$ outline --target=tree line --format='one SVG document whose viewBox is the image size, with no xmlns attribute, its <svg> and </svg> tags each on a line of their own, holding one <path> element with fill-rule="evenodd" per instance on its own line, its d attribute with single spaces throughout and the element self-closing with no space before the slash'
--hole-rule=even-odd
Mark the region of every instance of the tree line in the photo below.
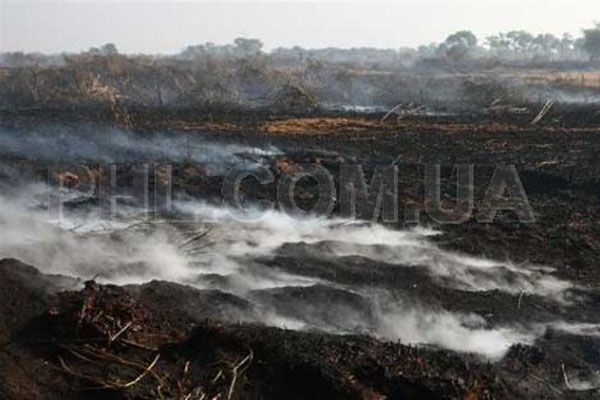
<svg viewBox="0 0 600 400">
<path fill-rule="evenodd" d="M 378 65 L 388 67 L 397 64 L 405 64 L 424 59 L 435 59 L 453 62 L 466 62 L 479 59 L 492 58 L 509 61 L 600 61 L 600 24 L 596 24 L 592 27 L 584 30 L 579 38 L 567 33 L 560 36 L 548 33 L 535 35 L 524 30 L 516 30 L 497 34 L 481 39 L 469 30 L 462 30 L 451 34 L 441 43 L 433 43 L 415 48 L 382 49 L 372 48 L 359 48 L 343 49 L 337 48 L 305 49 L 297 46 L 290 48 L 277 48 L 269 52 L 263 50 L 263 44 L 259 39 L 249 38 L 236 38 L 232 44 L 219 45 L 208 43 L 187 46 L 177 54 L 169 56 L 150 56 L 192 61 L 209 57 L 213 59 L 240 59 L 266 55 L 275 63 L 304 62 L 310 61 L 336 63 L 351 63 L 358 66 L 369 66 Z M 4 67 L 19 67 L 36 64 L 43 65 L 61 65 L 68 53 L 49 55 L 34 53 L 10 52 L 0 54 L 0 65 Z M 109 43 L 99 47 L 93 47 L 82 53 L 92 56 L 112 56 L 118 54 L 117 45 Z"/>
</svg>

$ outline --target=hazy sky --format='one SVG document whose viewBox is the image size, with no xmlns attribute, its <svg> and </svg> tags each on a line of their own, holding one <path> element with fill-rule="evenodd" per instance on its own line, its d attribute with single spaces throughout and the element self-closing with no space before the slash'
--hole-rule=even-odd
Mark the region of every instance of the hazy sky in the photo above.
<svg viewBox="0 0 600 400">
<path fill-rule="evenodd" d="M 498 32 L 524 28 L 535 33 L 543 32 L 580 34 L 582 28 L 590 26 L 594 21 L 600 21 L 600 0 L 401 0 L 382 2 L 338 1 L 334 2 L 244 1 L 119 1 L 86 1 L 0 0 L 0 51 L 39 51 L 46 52 L 77 51 L 108 42 L 114 42 L 121 52 L 174 53 L 188 45 L 208 42 L 227 43 L 240 36 L 261 38 L 268 49 L 280 46 L 327 47 L 359 47 L 364 46 L 394 48 L 442 41 L 451 32 L 462 29 L 471 29 L 481 38 Z"/>
</svg>

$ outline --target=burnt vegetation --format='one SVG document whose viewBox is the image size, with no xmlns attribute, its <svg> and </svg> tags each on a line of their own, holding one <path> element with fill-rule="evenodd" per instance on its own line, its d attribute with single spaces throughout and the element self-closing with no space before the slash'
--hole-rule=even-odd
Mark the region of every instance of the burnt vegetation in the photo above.
<svg viewBox="0 0 600 400">
<path fill-rule="evenodd" d="M 233 109 L 262 109 L 278 112 L 306 113 L 320 109 L 363 107 L 392 107 L 399 103 L 423 105 L 434 111 L 456 111 L 504 105 L 517 106 L 544 97 L 559 97 L 567 89 L 578 90 L 597 89 L 599 83 L 582 72 L 594 69 L 600 50 L 600 28 L 583 30 L 583 37 L 574 38 L 567 34 L 559 37 L 549 34 L 533 35 L 525 31 L 510 31 L 479 40 L 470 30 L 450 34 L 444 42 L 416 48 L 384 49 L 363 48 L 345 49 L 330 48 L 310 50 L 301 48 L 279 48 L 266 52 L 260 40 L 239 38 L 229 45 L 204 44 L 189 46 L 176 55 L 140 55 L 120 54 L 113 43 L 76 54 L 65 53 L 56 55 L 5 53 L 0 56 L 0 107 L 6 110 L 39 109 L 109 110 L 119 122 L 127 123 L 127 112 L 143 109 L 211 111 Z M 544 79 L 530 71 L 540 68 L 552 71 Z"/>
</svg>

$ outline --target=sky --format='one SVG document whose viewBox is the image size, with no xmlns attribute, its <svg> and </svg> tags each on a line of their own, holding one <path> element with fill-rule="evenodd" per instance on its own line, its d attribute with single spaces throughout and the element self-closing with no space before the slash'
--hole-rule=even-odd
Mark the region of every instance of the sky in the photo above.
<svg viewBox="0 0 600 400">
<path fill-rule="evenodd" d="M 124 1 L 104 0 L 87 1 L 45 0 L 0 0 L 0 51 L 34 51 L 51 53 L 80 51 L 112 41 L 122 53 L 177 53 L 188 45 L 210 42 L 221 44 L 230 43 L 237 37 L 252 37 L 262 39 L 266 49 L 299 45 L 307 48 L 340 47 L 344 48 L 357 47 L 398 48 L 443 41 L 448 34 L 458 30 L 469 29 L 481 38 L 503 31 L 522 29 L 535 33 L 547 32 L 557 34 L 568 32 L 576 36 L 581 35 L 581 30 L 600 20 L 600 0 L 400 0 L 384 2 L 364 1 L 270 1 L 242 0 L 201 1 L 137 0 Z"/>
</svg>

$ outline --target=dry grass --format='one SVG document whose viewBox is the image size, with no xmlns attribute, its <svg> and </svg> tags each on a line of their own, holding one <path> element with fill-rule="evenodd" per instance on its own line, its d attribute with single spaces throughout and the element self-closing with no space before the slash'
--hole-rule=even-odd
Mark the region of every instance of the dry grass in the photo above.
<svg viewBox="0 0 600 400">
<path fill-rule="evenodd" d="M 554 81 L 566 84 L 570 86 L 582 88 L 593 89 L 600 89 L 600 71 L 572 71 L 570 72 L 562 72 L 550 75 L 554 78 Z"/>
<path fill-rule="evenodd" d="M 78 382 L 80 391 L 121 391 L 126 398 L 144 398 L 190 400 L 232 400 L 240 398 L 243 375 L 253 362 L 254 352 L 249 348 L 246 357 L 223 357 L 211 363 L 201 364 L 188 360 L 181 366 L 168 357 L 161 357 L 166 344 L 175 343 L 182 332 L 172 332 L 156 321 L 152 315 L 127 293 L 103 287 L 89 280 L 82 292 L 64 292 L 60 294 L 62 301 L 50 314 L 73 335 L 74 339 L 66 339 L 56 343 L 59 352 L 57 364 L 52 366 Z M 201 240 L 204 235 L 198 235 L 193 241 Z"/>
<path fill-rule="evenodd" d="M 275 134 L 317 134 L 330 133 L 347 132 L 356 133 L 366 131 L 370 129 L 382 127 L 383 125 L 376 121 L 369 121 L 363 118 L 331 117 L 323 117 L 321 118 L 294 118 L 267 122 L 261 125 L 261 130 L 266 133 Z"/>
<path fill-rule="evenodd" d="M 553 85 L 568 86 L 577 89 L 596 89 L 600 88 L 600 71 L 582 71 L 584 70 L 559 71 L 544 69 L 529 69 L 525 70 L 504 72 L 499 74 L 507 78 L 514 78 L 521 79 L 524 84 L 543 85 Z"/>
</svg>

